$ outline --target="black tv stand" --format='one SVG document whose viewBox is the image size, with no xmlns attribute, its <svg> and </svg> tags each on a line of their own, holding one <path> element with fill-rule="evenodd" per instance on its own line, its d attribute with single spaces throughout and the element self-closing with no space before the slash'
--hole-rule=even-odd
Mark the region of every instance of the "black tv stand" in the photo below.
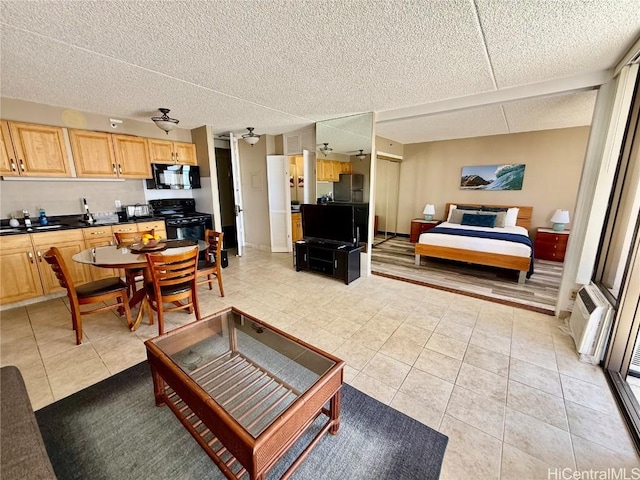
<svg viewBox="0 0 640 480">
<path fill-rule="evenodd" d="M 303 241 L 295 242 L 296 271 L 312 271 L 320 273 L 336 278 L 342 279 L 347 285 L 356 279 L 360 277 L 360 259 L 361 247 L 343 244 L 343 245 L 328 243 Z"/>
</svg>

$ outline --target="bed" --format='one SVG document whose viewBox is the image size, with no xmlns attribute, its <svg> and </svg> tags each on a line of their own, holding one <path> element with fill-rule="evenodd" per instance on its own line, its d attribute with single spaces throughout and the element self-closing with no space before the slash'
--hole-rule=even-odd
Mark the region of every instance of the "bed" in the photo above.
<svg viewBox="0 0 640 480">
<path fill-rule="evenodd" d="M 454 204 L 458 209 L 458 215 L 469 212 L 472 216 L 474 211 L 480 211 L 486 215 L 502 209 L 517 208 L 518 212 L 515 221 L 515 227 L 489 227 L 462 225 L 458 223 L 445 222 L 430 230 L 421 234 L 419 239 L 415 246 L 415 264 L 420 265 L 421 256 L 431 257 L 515 270 L 519 272 L 518 283 L 523 283 L 533 272 L 533 248 L 528 233 L 531 226 L 533 206 L 517 206 L 466 204 Z M 489 232 L 497 233 L 496 238 L 482 238 L 492 233 L 480 233 Z M 450 204 L 446 204 L 447 220 L 449 220 Z"/>
</svg>

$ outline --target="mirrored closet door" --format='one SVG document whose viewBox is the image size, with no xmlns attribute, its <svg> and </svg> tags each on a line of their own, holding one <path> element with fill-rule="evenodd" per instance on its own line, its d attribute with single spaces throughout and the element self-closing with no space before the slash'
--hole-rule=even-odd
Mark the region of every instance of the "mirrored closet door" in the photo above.
<svg viewBox="0 0 640 480">
<path fill-rule="evenodd" d="M 395 236 L 397 231 L 398 196 L 399 190 L 400 162 L 386 159 L 379 156 L 377 159 L 375 209 L 375 214 L 377 218 L 377 225 L 376 240 L 383 240 Z"/>
</svg>

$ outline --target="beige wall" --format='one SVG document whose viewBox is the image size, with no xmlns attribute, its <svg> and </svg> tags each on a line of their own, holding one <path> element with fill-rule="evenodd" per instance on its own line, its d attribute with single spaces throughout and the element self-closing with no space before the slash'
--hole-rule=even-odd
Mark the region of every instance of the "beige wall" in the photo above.
<svg viewBox="0 0 640 480">
<path fill-rule="evenodd" d="M 532 229 L 551 226 L 549 220 L 556 208 L 567 209 L 573 214 L 590 127 L 572 128 L 404 145 L 400 176 L 400 187 L 398 221 L 398 233 L 409 233 L 411 218 L 421 217 L 425 203 L 433 203 L 436 208 L 436 218 L 443 218 L 445 203 L 450 202 L 513 205 L 533 206 Z M 526 165 L 522 191 L 472 191 L 459 189 L 462 166 L 474 165 L 511 164 L 521 163 Z"/>
<path fill-rule="evenodd" d="M 399 156 L 403 156 L 404 145 L 395 141 L 379 136 L 375 136 L 375 149 L 378 154 L 390 154 Z"/>
<path fill-rule="evenodd" d="M 245 243 L 250 246 L 270 251 L 270 234 L 266 155 L 276 149 L 273 137 L 269 139 L 267 135 L 262 135 L 260 141 L 252 146 L 241 140 L 238 141 L 242 187 L 245 234 Z"/>
</svg>

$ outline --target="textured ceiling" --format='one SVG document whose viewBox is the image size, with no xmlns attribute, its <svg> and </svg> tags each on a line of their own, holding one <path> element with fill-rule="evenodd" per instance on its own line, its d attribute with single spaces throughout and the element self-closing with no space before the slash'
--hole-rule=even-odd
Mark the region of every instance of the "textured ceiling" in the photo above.
<svg viewBox="0 0 640 480">
<path fill-rule="evenodd" d="M 216 132 L 233 131 L 243 133 L 249 124 L 259 133 L 280 134 L 318 121 L 365 112 L 389 112 L 377 128 L 377 134 L 404 143 L 589 124 L 595 96 L 590 92 L 522 100 L 536 95 L 536 84 L 571 77 L 584 91 L 586 75 L 612 68 L 640 34 L 640 0 L 556 1 L 516 2 L 509 0 L 445 0 L 243 1 L 1 1 L 0 95 L 122 118 L 146 121 L 161 107 L 167 107 L 185 129 L 210 124 Z M 419 108 L 467 97 L 476 108 L 436 114 L 419 114 Z M 524 86 L 508 103 L 490 101 L 486 95 Z M 402 108 L 419 106 L 410 119 L 402 117 Z"/>
</svg>

